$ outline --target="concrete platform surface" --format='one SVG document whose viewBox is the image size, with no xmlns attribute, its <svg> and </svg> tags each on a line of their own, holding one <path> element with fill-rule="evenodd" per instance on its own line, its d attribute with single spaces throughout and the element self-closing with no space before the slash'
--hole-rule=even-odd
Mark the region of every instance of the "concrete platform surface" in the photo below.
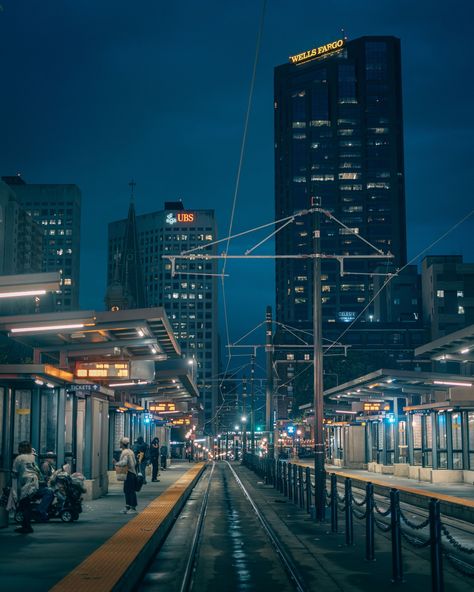
<svg viewBox="0 0 474 592">
<path fill-rule="evenodd" d="M 40 592 L 47 591 L 65 576 L 136 515 L 125 515 L 120 512 L 124 507 L 123 484 L 115 484 L 110 486 L 108 495 L 101 498 L 83 503 L 83 512 L 78 521 L 71 524 L 64 524 L 58 519 L 42 525 L 33 523 L 34 533 L 25 536 L 14 532 L 16 525 L 12 524 L 7 528 L 0 530 L 0 589 L 4 592 L 17 592 L 22 589 L 31 592 Z M 165 471 L 161 471 L 159 483 L 148 482 L 138 494 L 138 511 L 144 508 L 188 471 L 193 465 L 178 461 Z"/>
</svg>

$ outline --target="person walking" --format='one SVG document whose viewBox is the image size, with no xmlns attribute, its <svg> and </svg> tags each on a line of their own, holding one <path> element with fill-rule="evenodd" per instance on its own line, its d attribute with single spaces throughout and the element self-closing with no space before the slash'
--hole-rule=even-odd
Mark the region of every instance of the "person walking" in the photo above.
<svg viewBox="0 0 474 592">
<path fill-rule="evenodd" d="M 152 466 L 152 482 L 158 482 L 159 468 L 160 445 L 158 437 L 155 437 L 152 441 L 150 447 L 150 459 Z"/>
<path fill-rule="evenodd" d="M 127 472 L 123 490 L 125 495 L 125 507 L 121 512 L 125 514 L 131 514 L 136 513 L 137 503 L 137 497 L 136 493 L 137 485 L 136 461 L 134 452 L 129 447 L 130 441 L 128 437 L 123 437 L 120 441 L 121 454 L 118 462 L 114 462 L 115 466 L 127 467 Z"/>
<path fill-rule="evenodd" d="M 31 521 L 32 511 L 31 502 L 34 495 L 38 492 L 39 486 L 39 470 L 35 462 L 35 459 L 30 442 L 26 441 L 21 441 L 18 447 L 18 455 L 13 462 L 12 473 L 13 480 L 16 487 L 16 494 L 18 502 L 18 509 L 22 514 L 22 526 L 14 530 L 22 534 L 32 533 Z"/>
<path fill-rule="evenodd" d="M 161 462 L 161 466 L 162 470 L 166 470 L 167 466 L 168 447 L 164 444 L 163 444 L 160 449 Z"/>
</svg>

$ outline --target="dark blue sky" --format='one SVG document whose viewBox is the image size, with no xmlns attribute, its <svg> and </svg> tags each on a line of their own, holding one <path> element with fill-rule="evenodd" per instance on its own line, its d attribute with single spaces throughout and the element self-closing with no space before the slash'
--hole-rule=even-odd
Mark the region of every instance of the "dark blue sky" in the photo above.
<svg viewBox="0 0 474 592">
<path fill-rule="evenodd" d="M 28 182 L 78 183 L 82 191 L 83 203 L 81 307 L 102 309 L 105 284 L 107 222 L 126 215 L 129 196 L 128 180 L 136 179 L 137 213 L 161 209 L 164 200 L 182 198 L 187 208 L 216 208 L 221 237 L 227 234 L 261 6 L 261 1 L 184 0 L 177 2 L 106 0 L 0 0 L 0 45 L 2 90 L 0 94 L 0 174 L 21 173 Z M 350 39 L 369 34 L 389 34 L 402 38 L 407 214 L 410 257 L 416 254 L 472 208 L 472 171 L 474 126 L 472 25 L 474 9 L 471 1 L 440 3 L 431 0 L 307 1 L 269 0 L 268 4 L 234 229 L 239 230 L 269 221 L 273 218 L 273 67 L 286 61 L 290 55 L 338 38 L 342 26 Z M 273 263 L 228 263 L 227 291 L 233 340 L 263 319 L 265 304 L 273 302 Z M 431 252 L 463 254 L 468 262 L 474 260 L 472 219 Z"/>
</svg>

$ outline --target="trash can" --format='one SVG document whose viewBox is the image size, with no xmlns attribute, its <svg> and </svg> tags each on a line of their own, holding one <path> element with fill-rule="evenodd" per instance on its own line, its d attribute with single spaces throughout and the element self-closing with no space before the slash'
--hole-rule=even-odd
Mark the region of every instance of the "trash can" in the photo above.
<svg viewBox="0 0 474 592">
<path fill-rule="evenodd" d="M 9 478 L 10 471 L 5 470 L 0 468 L 0 498 L 3 494 L 3 488 L 7 486 L 7 481 Z M 0 528 L 6 528 L 8 525 L 8 521 L 9 517 L 4 505 L 0 505 Z"/>
</svg>

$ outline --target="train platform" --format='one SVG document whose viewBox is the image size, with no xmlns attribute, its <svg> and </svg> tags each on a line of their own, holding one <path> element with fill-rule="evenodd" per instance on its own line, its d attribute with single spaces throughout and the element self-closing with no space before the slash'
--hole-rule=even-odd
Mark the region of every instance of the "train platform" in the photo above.
<svg viewBox="0 0 474 592">
<path fill-rule="evenodd" d="M 348 477 L 363 482 L 368 482 L 390 488 L 394 488 L 405 491 L 414 495 L 418 495 L 438 499 L 445 502 L 463 506 L 471 509 L 474 513 L 474 488 L 471 484 L 463 483 L 432 483 L 386 474 L 375 473 L 367 470 L 355 469 L 348 469 L 326 464 L 326 473 L 334 473 L 342 477 Z M 289 462 L 314 469 L 314 460 L 289 460 Z"/>
<path fill-rule="evenodd" d="M 110 485 L 108 494 L 98 499 L 83 503 L 83 512 L 77 522 L 66 524 L 56 520 L 48 523 L 33 524 L 34 534 L 20 535 L 14 532 L 14 524 L 0 531 L 0 589 L 4 592 L 15 592 L 22 589 L 38 592 L 50 590 L 59 591 L 94 592 L 120 589 L 122 580 L 132 577 L 133 569 L 142 569 L 171 525 L 204 468 L 204 463 L 191 464 L 177 461 L 161 473 L 159 483 L 148 482 L 138 494 L 138 514 L 127 515 L 120 513 L 124 506 L 124 497 L 121 483 Z"/>
</svg>

